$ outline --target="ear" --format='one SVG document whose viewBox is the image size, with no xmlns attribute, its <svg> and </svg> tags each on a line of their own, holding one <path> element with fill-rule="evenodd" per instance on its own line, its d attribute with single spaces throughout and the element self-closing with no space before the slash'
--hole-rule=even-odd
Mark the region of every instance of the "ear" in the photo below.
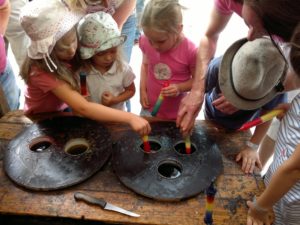
<svg viewBox="0 0 300 225">
<path fill-rule="evenodd" d="M 179 24 L 178 27 L 178 33 L 181 33 L 183 30 L 183 24 Z"/>
</svg>

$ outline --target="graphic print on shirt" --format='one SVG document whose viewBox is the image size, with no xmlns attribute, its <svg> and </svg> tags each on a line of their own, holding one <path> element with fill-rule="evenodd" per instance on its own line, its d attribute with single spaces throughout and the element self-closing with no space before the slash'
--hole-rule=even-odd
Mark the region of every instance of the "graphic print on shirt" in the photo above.
<svg viewBox="0 0 300 225">
<path fill-rule="evenodd" d="M 159 63 L 154 66 L 154 75 L 156 79 L 161 80 L 169 80 L 171 77 L 171 70 L 169 66 L 163 63 Z"/>
</svg>

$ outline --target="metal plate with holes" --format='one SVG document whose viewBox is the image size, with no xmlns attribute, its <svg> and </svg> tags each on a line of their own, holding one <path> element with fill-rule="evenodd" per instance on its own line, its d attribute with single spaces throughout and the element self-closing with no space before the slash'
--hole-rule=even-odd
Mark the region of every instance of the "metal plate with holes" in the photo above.
<svg viewBox="0 0 300 225">
<path fill-rule="evenodd" d="M 109 158 L 112 151 L 112 143 L 110 133 L 103 125 L 91 120 L 79 117 L 57 117 L 36 123 L 25 129 L 10 142 L 4 156 L 4 168 L 7 174 L 15 183 L 26 188 L 34 190 L 55 190 L 67 187 L 81 182 L 87 179 L 101 168 Z"/>
<path fill-rule="evenodd" d="M 156 122 L 151 124 L 152 130 L 149 136 L 149 142 L 152 150 L 149 154 L 143 151 L 143 141 L 136 133 L 129 131 L 118 141 L 114 147 L 112 160 L 114 169 L 121 182 L 129 188 L 140 194 L 157 200 L 168 201 L 176 201 L 197 195 L 208 187 L 211 183 L 223 170 L 223 164 L 221 154 L 217 146 L 206 134 L 205 130 L 201 126 L 196 126 L 193 133 L 190 138 L 192 145 L 190 154 L 186 154 L 185 147 L 185 143 L 175 123 L 171 122 Z"/>
</svg>

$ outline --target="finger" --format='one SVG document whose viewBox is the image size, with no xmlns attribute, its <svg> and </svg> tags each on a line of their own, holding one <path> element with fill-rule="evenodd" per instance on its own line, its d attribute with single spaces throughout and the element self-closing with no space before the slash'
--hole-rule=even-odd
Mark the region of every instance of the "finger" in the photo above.
<svg viewBox="0 0 300 225">
<path fill-rule="evenodd" d="M 240 161 L 241 157 L 241 153 L 239 153 L 236 157 L 236 162 Z"/>
<path fill-rule="evenodd" d="M 250 170 L 247 172 L 252 174 L 254 170 L 255 166 L 255 161 L 253 161 L 252 160 L 251 165 L 249 169 Z"/>
<path fill-rule="evenodd" d="M 181 124 L 185 114 L 186 114 L 186 110 L 184 105 L 183 107 L 179 107 L 179 110 L 177 114 L 176 122 L 176 126 L 179 127 Z"/>
<path fill-rule="evenodd" d="M 262 164 L 260 160 L 258 159 L 256 162 L 257 167 L 261 170 L 262 170 Z"/>
</svg>

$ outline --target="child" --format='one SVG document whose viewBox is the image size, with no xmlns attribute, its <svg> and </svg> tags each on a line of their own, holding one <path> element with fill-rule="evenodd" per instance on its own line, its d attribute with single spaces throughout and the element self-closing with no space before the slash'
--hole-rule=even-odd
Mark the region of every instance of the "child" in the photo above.
<svg viewBox="0 0 300 225">
<path fill-rule="evenodd" d="M 175 120 L 176 119 L 180 101 L 191 88 L 196 60 L 196 54 L 197 50 L 196 45 L 186 38 L 182 32 L 183 27 L 182 22 L 182 7 L 176 0 L 172 1 L 158 0 L 151 0 L 145 7 L 141 20 L 141 26 L 145 35 L 141 36 L 139 41 L 139 45 L 143 53 L 143 59 L 141 69 L 140 92 L 140 100 L 142 107 L 141 115 L 149 115 L 152 111 L 155 104 L 160 94 L 162 94 L 164 98 L 157 114 L 159 118 Z M 163 87 L 165 83 L 170 85 L 166 87 Z"/>
<path fill-rule="evenodd" d="M 84 97 L 80 95 L 79 90 L 78 83 L 74 76 L 74 66 L 79 64 L 75 60 L 74 56 L 77 48 L 77 38 L 75 24 L 82 18 L 82 14 L 76 11 L 71 11 L 68 6 L 64 1 L 56 0 L 34 0 L 26 5 L 22 10 L 21 15 L 21 24 L 25 31 L 31 39 L 31 43 L 28 49 L 28 56 L 23 66 L 21 74 L 27 85 L 25 100 L 25 114 L 31 114 L 58 111 L 62 111 L 69 106 L 77 113 L 94 120 L 103 121 L 125 122 L 131 125 L 131 127 L 141 135 L 147 135 L 150 131 L 150 126 L 147 121 L 133 114 L 109 108 L 102 105 L 86 101 Z"/>
<path fill-rule="evenodd" d="M 280 85 L 285 77 L 286 65 L 285 61 L 279 51 L 273 45 L 270 39 L 266 38 L 260 38 L 253 41 L 247 41 L 247 39 L 242 39 L 236 42 L 229 47 L 222 58 L 217 58 L 212 60 L 209 65 L 206 74 L 205 107 L 204 111 L 206 119 L 213 121 L 225 128 L 231 130 L 239 129 L 243 124 L 259 116 L 272 109 L 285 100 L 284 95 L 276 95 L 282 90 Z M 246 173 L 252 173 L 256 164 L 261 170 L 261 164 L 258 157 L 257 149 L 260 142 L 266 132 L 270 122 L 267 122 L 256 127 L 254 133 L 247 143 L 247 147 L 238 154 L 236 158 L 237 161 L 242 161 L 242 170 Z M 271 89 L 273 91 L 268 93 Z"/>
<path fill-rule="evenodd" d="M 284 117 L 281 122 L 279 131 L 275 146 L 275 152 L 273 161 L 266 174 L 265 181 L 267 187 L 260 197 L 255 201 L 247 203 L 250 208 L 248 212 L 247 225 L 262 224 L 269 224 L 267 210 L 273 208 L 275 215 L 275 220 L 273 225 L 285 224 L 286 225 L 294 225 L 299 224 L 300 218 L 300 196 L 299 192 L 300 188 L 300 144 L 300 127 L 299 123 L 300 113 L 300 93 L 293 100 L 290 109 Z M 294 83 L 300 88 L 300 83 L 299 79 L 300 75 L 300 25 L 299 23 L 295 30 L 294 35 L 291 40 L 291 44 L 290 61 L 294 71 L 297 76 Z"/>
<path fill-rule="evenodd" d="M 126 36 L 121 35 L 116 23 L 109 14 L 102 12 L 97 12 L 86 16 L 80 21 L 78 29 L 79 34 L 80 52 L 81 58 L 85 60 L 85 65 L 80 71 L 87 70 L 87 85 L 92 102 L 99 103 L 116 109 L 123 110 L 125 101 L 131 98 L 135 93 L 135 87 L 134 82 L 135 76 L 130 67 L 121 57 L 120 52 L 120 47 L 126 39 Z"/>
</svg>

